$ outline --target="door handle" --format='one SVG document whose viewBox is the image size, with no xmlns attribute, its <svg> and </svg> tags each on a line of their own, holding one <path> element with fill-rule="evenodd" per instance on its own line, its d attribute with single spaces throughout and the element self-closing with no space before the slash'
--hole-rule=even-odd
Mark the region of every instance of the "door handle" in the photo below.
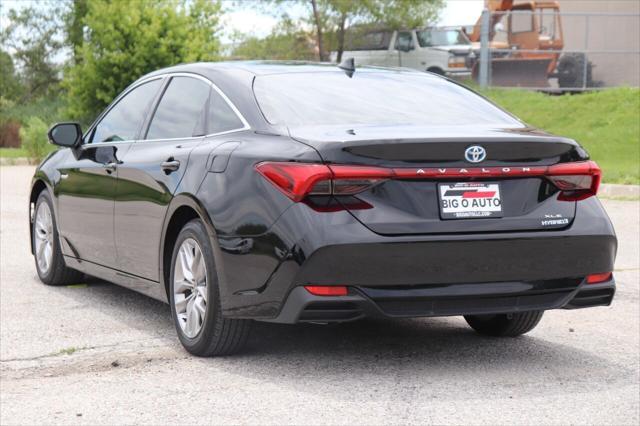
<svg viewBox="0 0 640 426">
<path fill-rule="evenodd" d="M 180 166 L 180 162 L 178 160 L 170 159 L 160 164 L 161 165 L 161 169 L 167 174 L 178 170 Z"/>
<path fill-rule="evenodd" d="M 110 162 L 108 163 L 103 165 L 103 168 L 110 174 L 116 171 L 117 167 L 117 163 L 115 162 Z"/>
</svg>

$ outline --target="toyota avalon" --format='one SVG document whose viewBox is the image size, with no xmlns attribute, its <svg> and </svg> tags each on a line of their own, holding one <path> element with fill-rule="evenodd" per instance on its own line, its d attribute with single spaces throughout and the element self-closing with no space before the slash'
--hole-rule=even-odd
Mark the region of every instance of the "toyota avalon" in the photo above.
<svg viewBox="0 0 640 426">
<path fill-rule="evenodd" d="M 545 311 L 610 305 L 616 288 L 612 274 L 617 243 L 614 230 L 596 195 L 602 171 L 577 142 L 529 126 L 467 88 L 439 76 L 416 71 L 306 63 L 240 62 L 184 64 L 150 73 L 127 87 L 84 133 L 77 122 L 58 123 L 49 130 L 49 140 L 61 147 L 40 164 L 33 179 L 30 200 L 31 243 L 38 275 L 46 285 L 75 283 L 86 273 L 169 303 L 178 337 L 188 352 L 202 356 L 230 354 L 240 349 L 254 320 L 282 323 L 336 323 L 371 317 L 463 316 L 474 331 L 491 336 L 518 336 L 535 328 Z"/>
</svg>

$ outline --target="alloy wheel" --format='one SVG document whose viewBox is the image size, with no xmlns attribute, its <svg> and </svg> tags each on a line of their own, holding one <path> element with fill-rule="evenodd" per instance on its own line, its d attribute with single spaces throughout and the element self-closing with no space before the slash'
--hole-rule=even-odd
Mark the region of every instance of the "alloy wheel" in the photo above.
<svg viewBox="0 0 640 426">
<path fill-rule="evenodd" d="M 53 255 L 53 243 L 54 239 L 53 232 L 53 223 L 51 211 L 48 204 L 45 202 L 41 202 L 36 213 L 34 230 L 35 238 L 35 247 L 36 261 L 39 269 L 42 274 L 46 275 L 51 267 Z"/>
<path fill-rule="evenodd" d="M 174 268 L 173 284 L 174 307 L 178 322 L 183 333 L 190 338 L 196 337 L 202 328 L 204 323 L 207 306 L 207 274 L 205 261 L 200 246 L 194 238 L 187 238 L 182 243 L 176 256 Z"/>
</svg>

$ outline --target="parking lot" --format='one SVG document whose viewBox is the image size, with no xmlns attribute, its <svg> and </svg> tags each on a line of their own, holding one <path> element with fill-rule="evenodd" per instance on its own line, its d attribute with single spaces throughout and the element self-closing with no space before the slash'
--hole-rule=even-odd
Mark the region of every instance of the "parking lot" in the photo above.
<svg viewBox="0 0 640 426">
<path fill-rule="evenodd" d="M 34 168 L 27 166 L 0 166 L 1 217 L 0 236 L 0 423 L 4 425 L 44 423 L 67 424 L 161 423 L 304 424 L 386 423 L 403 424 L 443 423 L 464 424 L 636 424 L 640 421 L 639 300 L 639 201 L 602 200 L 618 232 L 619 250 L 615 273 L 619 287 L 612 307 L 548 312 L 538 327 L 528 335 L 514 339 L 496 339 L 477 336 L 459 317 L 388 321 L 366 321 L 335 326 L 308 325 L 290 326 L 257 323 L 245 353 L 232 357 L 205 359 L 192 357 L 183 350 L 175 335 L 168 306 L 108 283 L 94 282 L 68 287 L 46 287 L 39 282 L 29 249 L 27 212 L 28 186 Z"/>
</svg>

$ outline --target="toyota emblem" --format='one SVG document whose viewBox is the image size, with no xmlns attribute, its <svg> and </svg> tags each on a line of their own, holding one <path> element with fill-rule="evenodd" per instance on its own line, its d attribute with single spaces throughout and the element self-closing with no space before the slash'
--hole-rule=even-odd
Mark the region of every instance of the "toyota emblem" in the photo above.
<svg viewBox="0 0 640 426">
<path fill-rule="evenodd" d="M 476 145 L 468 147 L 465 151 L 465 158 L 468 162 L 473 163 L 478 163 L 483 161 L 486 157 L 486 150 L 481 146 Z"/>
</svg>

